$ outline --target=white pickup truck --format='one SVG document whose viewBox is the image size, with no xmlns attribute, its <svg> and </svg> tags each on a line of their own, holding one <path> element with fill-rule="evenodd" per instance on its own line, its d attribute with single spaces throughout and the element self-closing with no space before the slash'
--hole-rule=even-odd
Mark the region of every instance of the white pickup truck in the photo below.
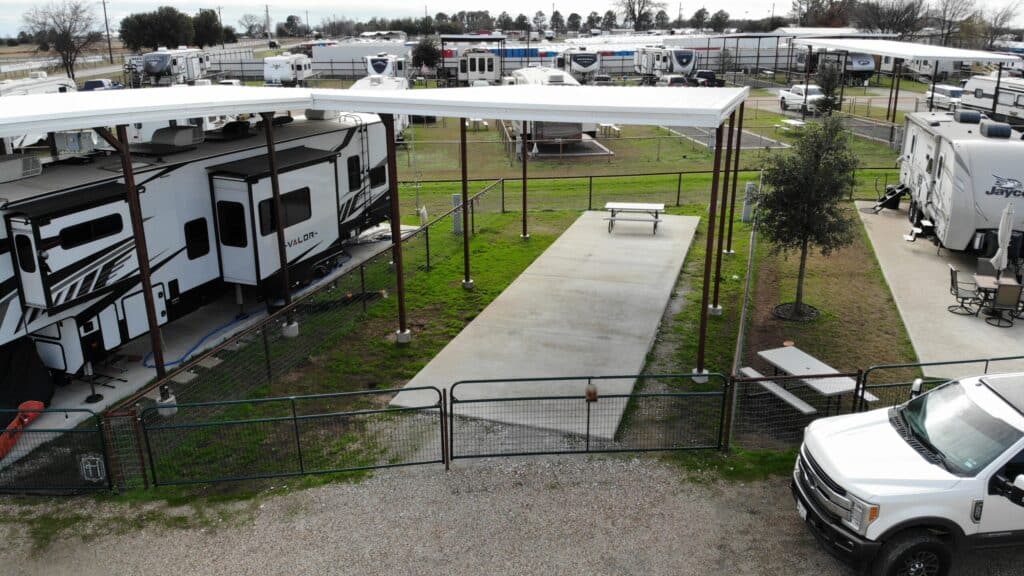
<svg viewBox="0 0 1024 576">
<path fill-rule="evenodd" d="M 807 85 L 799 84 L 801 85 L 794 85 L 790 88 L 780 90 L 779 95 L 779 100 L 780 108 L 785 111 L 792 107 L 796 107 L 803 112 L 815 112 L 815 103 L 824 96 L 819 86 L 813 84 Z"/>
<path fill-rule="evenodd" d="M 975 377 L 949 382 L 898 407 L 816 420 L 807 428 L 794 471 L 792 488 L 799 514 L 820 543 L 832 554 L 870 571 L 872 575 L 946 576 L 965 550 L 1024 545 L 1024 373 Z"/>
</svg>

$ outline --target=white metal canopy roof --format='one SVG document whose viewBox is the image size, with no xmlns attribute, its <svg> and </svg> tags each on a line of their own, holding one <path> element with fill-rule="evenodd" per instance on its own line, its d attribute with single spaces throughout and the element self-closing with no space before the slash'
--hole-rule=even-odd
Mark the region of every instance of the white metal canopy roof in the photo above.
<svg viewBox="0 0 1024 576">
<path fill-rule="evenodd" d="M 428 115 L 474 118 L 657 125 L 670 122 L 678 126 L 717 127 L 747 98 L 749 88 L 713 88 L 513 86 L 390 91 L 214 86 L 186 87 L 67 93 L 4 97 L 0 109 L 0 137 L 216 115 L 311 109 L 358 112 Z"/>
<path fill-rule="evenodd" d="M 816 49 L 825 49 L 885 56 L 907 60 L 924 60 L 982 62 L 1010 62 L 1020 60 L 1018 56 L 975 50 L 969 50 L 917 43 L 875 39 L 806 38 L 793 40 L 794 44 L 806 45 Z"/>
</svg>

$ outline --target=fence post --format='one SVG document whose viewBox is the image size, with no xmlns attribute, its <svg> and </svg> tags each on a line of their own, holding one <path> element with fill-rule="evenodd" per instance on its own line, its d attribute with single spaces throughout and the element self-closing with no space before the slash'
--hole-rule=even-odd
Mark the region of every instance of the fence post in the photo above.
<svg viewBox="0 0 1024 576">
<path fill-rule="evenodd" d="M 424 227 L 425 250 L 426 254 L 426 270 L 429 271 L 431 267 L 430 260 L 430 238 L 429 234 L 430 228 L 429 224 Z"/>
<path fill-rule="evenodd" d="M 501 179 L 501 191 L 500 195 L 501 203 L 501 212 L 503 215 L 506 211 L 505 206 L 505 179 L 503 176 Z"/>
<path fill-rule="evenodd" d="M 724 397 L 722 407 L 723 412 L 722 415 L 719 444 L 720 450 L 727 451 L 730 449 L 732 434 L 736 395 L 736 383 L 734 375 L 730 375 L 725 378 L 723 393 Z"/>
<path fill-rule="evenodd" d="M 367 300 L 366 295 L 365 270 L 365 264 L 360 264 L 360 271 L 361 297 L 363 312 L 366 312 L 367 308 L 366 301 Z M 428 260 L 429 263 L 429 257 Z"/>
<path fill-rule="evenodd" d="M 680 207 L 681 186 L 683 173 L 679 172 L 677 175 L 677 182 L 676 201 L 675 205 Z"/>
<path fill-rule="evenodd" d="M 291 408 L 296 445 L 299 464 L 299 470 L 301 473 L 305 473 L 301 443 L 296 411 L 295 401 L 295 397 L 290 397 Z"/>
<path fill-rule="evenodd" d="M 145 491 L 149 489 L 149 477 L 146 471 L 146 465 L 145 456 L 143 452 L 143 441 L 140 413 L 138 404 L 136 404 L 130 413 L 131 420 L 136 443 L 136 453 L 139 463 L 139 469 L 142 477 Z"/>
<path fill-rule="evenodd" d="M 267 334 L 267 326 L 264 326 L 260 331 L 261 333 L 265 359 L 265 365 L 267 380 L 268 384 L 273 381 L 271 360 L 269 344 Z"/>
<path fill-rule="evenodd" d="M 593 177 L 591 174 L 588 178 L 588 210 L 593 210 L 592 204 L 593 182 Z"/>
<path fill-rule="evenodd" d="M 442 387 L 440 401 L 440 426 L 441 440 L 442 460 L 445 466 L 446 471 L 450 470 L 451 453 L 448 445 L 447 434 L 449 424 L 447 412 L 447 389 Z"/>
</svg>

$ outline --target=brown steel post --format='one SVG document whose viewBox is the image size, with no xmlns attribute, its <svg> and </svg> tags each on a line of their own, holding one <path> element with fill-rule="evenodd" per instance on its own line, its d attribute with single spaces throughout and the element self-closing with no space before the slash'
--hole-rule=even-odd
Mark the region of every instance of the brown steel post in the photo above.
<svg viewBox="0 0 1024 576">
<path fill-rule="evenodd" d="M 122 165 L 124 182 L 128 202 L 138 264 L 150 336 L 153 359 L 158 379 L 163 379 L 166 375 L 162 346 L 162 336 L 160 332 L 153 292 L 147 242 L 144 227 L 144 221 L 138 189 L 135 182 L 130 150 L 125 125 L 118 125 L 116 129 Z"/>
<path fill-rule="evenodd" d="M 704 363 L 705 358 L 707 327 L 708 305 L 712 259 L 712 254 L 715 246 L 714 241 L 714 229 L 722 147 L 723 127 L 720 123 L 716 130 L 716 134 L 711 196 L 709 207 L 702 293 L 698 339 L 698 345 L 695 374 L 703 374 L 705 370 Z"/>
<path fill-rule="evenodd" d="M 931 86 L 931 95 L 929 99 L 929 112 L 933 112 L 934 97 L 934 93 L 937 82 L 939 60 L 936 58 L 933 66 L 933 70 Z M 894 115 L 894 121 L 895 119 L 895 113 Z M 998 78 L 997 81 L 998 84 Z"/>
<path fill-rule="evenodd" d="M 801 119 L 805 121 L 808 110 L 809 101 L 808 96 L 809 81 L 811 66 L 811 61 L 813 53 L 813 47 L 809 45 L 808 48 L 805 64 L 805 88 L 803 96 L 803 101 L 801 105 Z"/>
<path fill-rule="evenodd" d="M 733 171 L 729 218 L 728 219 L 728 233 L 725 254 L 734 254 L 732 247 L 732 243 L 734 219 L 737 191 L 738 174 L 740 162 L 741 144 L 745 107 L 745 102 L 741 102 L 739 109 L 739 117 L 737 130 Z"/>
<path fill-rule="evenodd" d="M 469 219 L 468 180 L 467 149 L 467 139 L 466 118 L 460 118 L 460 152 L 461 174 L 461 208 L 464 268 L 464 278 L 462 282 L 463 289 L 470 290 L 474 287 L 470 275 L 470 257 L 469 238 L 470 234 Z"/>
<path fill-rule="evenodd" d="M 901 60 L 897 58 L 893 60 L 893 68 L 892 79 L 890 85 L 890 90 L 887 101 L 887 107 L 885 119 L 888 121 L 891 115 L 891 111 L 893 104 L 893 97 L 898 69 Z"/>
<path fill-rule="evenodd" d="M 718 223 L 718 244 L 715 257 L 715 275 L 713 296 L 710 314 L 715 315 L 722 315 L 722 309 L 719 299 L 720 294 L 721 272 L 724 248 L 725 232 L 725 216 L 727 208 L 732 156 L 732 148 L 736 114 L 735 109 L 730 115 L 727 130 L 727 139 L 721 200 L 721 213 Z"/>
<path fill-rule="evenodd" d="M 994 91 L 993 98 L 993 102 L 991 112 L 993 116 L 996 114 L 998 101 L 1001 85 L 1001 78 L 1003 71 L 1003 64 L 1001 61 L 998 65 L 997 75 L 997 79 Z M 934 98 L 934 88 L 933 86 L 932 95 L 932 101 Z"/>
<path fill-rule="evenodd" d="M 522 233 L 521 237 L 524 239 L 529 239 L 527 218 L 527 211 L 528 203 L 527 198 L 528 188 L 528 184 L 527 180 L 528 176 L 528 154 L 527 131 L 528 123 L 524 120 L 522 123 L 522 213 Z"/>
<path fill-rule="evenodd" d="M 411 340 L 411 334 L 407 327 L 401 233 L 399 195 L 397 176 L 397 159 L 396 152 L 394 118 L 392 114 L 380 114 L 385 130 L 387 151 L 388 173 L 388 181 L 390 201 L 390 211 L 389 215 L 392 240 L 392 256 L 396 277 L 396 287 L 399 322 L 399 329 L 396 335 L 396 344 L 408 344 Z"/>
<path fill-rule="evenodd" d="M 265 134 L 267 149 L 268 167 L 270 172 L 274 217 L 279 256 L 280 276 L 282 294 L 285 306 L 291 305 L 290 285 L 284 228 L 284 217 L 280 188 L 275 145 L 273 133 L 273 112 L 263 112 L 261 115 Z"/>
<path fill-rule="evenodd" d="M 893 102 L 892 117 L 891 121 L 894 125 L 896 122 L 898 107 L 898 101 L 901 84 L 903 63 L 901 60 L 900 65 L 900 74 L 897 76 L 896 81 L 895 93 Z"/>
</svg>

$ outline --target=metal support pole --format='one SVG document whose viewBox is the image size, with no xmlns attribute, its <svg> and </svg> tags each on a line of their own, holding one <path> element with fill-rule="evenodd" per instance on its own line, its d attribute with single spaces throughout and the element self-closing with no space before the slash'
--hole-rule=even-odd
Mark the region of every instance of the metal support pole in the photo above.
<svg viewBox="0 0 1024 576">
<path fill-rule="evenodd" d="M 117 149 L 121 157 L 124 184 L 128 202 L 136 255 L 146 312 L 154 364 L 159 381 L 166 377 L 166 371 L 163 354 L 163 345 L 156 310 L 146 236 L 144 226 L 144 220 L 138 188 L 136 184 L 127 134 L 126 125 L 116 126 L 117 137 L 116 141 L 106 128 L 96 129 L 97 133 Z"/>
<path fill-rule="evenodd" d="M 399 328 L 396 334 L 396 344 L 406 344 L 411 341 L 411 333 L 407 326 L 401 228 L 400 219 L 401 212 L 399 201 L 399 193 L 397 175 L 397 163 L 394 118 L 393 114 L 381 114 L 380 117 L 385 128 L 388 169 L 388 181 L 390 201 L 390 211 L 389 216 L 392 240 L 392 256 L 396 277 L 396 286 Z"/>
<path fill-rule="evenodd" d="M 900 74 L 896 78 L 895 82 L 896 82 L 895 92 L 893 102 L 892 117 L 891 122 L 895 125 L 897 116 L 898 108 L 898 101 L 901 83 L 902 75 L 903 62 L 901 60 L 899 70 L 900 68 Z"/>
<path fill-rule="evenodd" d="M 801 119 L 806 121 L 806 114 L 808 110 L 808 98 L 809 80 L 811 68 L 811 60 L 813 53 L 813 46 L 808 46 L 807 56 L 805 62 L 805 88 L 803 96 L 803 101 L 801 104 Z"/>
<path fill-rule="evenodd" d="M 528 159 L 529 153 L 528 146 L 527 131 L 528 123 L 523 120 L 521 133 L 522 139 L 522 233 L 521 237 L 524 239 L 529 239 L 527 218 L 528 200 L 527 202 L 528 186 Z"/>
<path fill-rule="evenodd" d="M 1003 62 L 998 63 L 997 78 L 993 96 L 993 101 L 992 105 L 991 112 L 993 116 L 996 114 L 998 101 L 1000 92 L 1001 82 L 1001 78 L 1003 71 Z M 932 98 L 934 98 L 934 87 L 932 93 Z"/>
<path fill-rule="evenodd" d="M 893 96 L 896 83 L 896 78 L 899 65 L 901 59 L 893 59 L 893 73 L 890 85 L 890 90 L 887 102 L 887 107 L 885 119 L 888 121 L 891 115 L 891 111 L 893 104 Z"/>
<path fill-rule="evenodd" d="M 734 254 L 732 244 L 734 217 L 736 202 L 738 175 L 740 162 L 741 144 L 745 107 L 745 102 L 741 102 L 739 110 L 738 130 L 737 128 L 731 193 L 729 218 L 728 219 L 728 233 L 725 254 Z"/>
<path fill-rule="evenodd" d="M 724 175 L 721 199 L 721 215 L 718 222 L 718 244 L 715 256 L 715 274 L 712 304 L 710 311 L 711 315 L 721 315 L 723 310 L 720 301 L 721 270 L 724 250 L 725 230 L 725 216 L 727 207 L 732 157 L 732 151 L 736 114 L 735 109 L 729 116 L 727 132 L 727 138 Z"/>
<path fill-rule="evenodd" d="M 843 58 L 842 65 L 840 93 L 838 105 L 840 111 L 842 111 L 842 104 L 844 99 L 845 93 L 847 66 L 847 61 L 849 57 L 849 52 L 844 50 L 842 57 Z M 868 109 L 870 110 L 870 105 Z"/>
<path fill-rule="evenodd" d="M 463 288 L 469 290 L 473 289 L 474 285 L 470 275 L 470 258 L 469 239 L 470 235 L 469 214 L 468 185 L 467 140 L 466 118 L 460 118 L 460 152 L 461 174 L 461 208 L 464 269 L 464 277 L 462 281 Z"/>
<path fill-rule="evenodd" d="M 712 185 L 708 216 L 704 269 L 698 338 L 698 344 L 695 373 L 699 375 L 694 379 L 703 382 L 707 379 L 704 365 L 706 346 L 708 306 L 711 270 L 712 262 L 712 254 L 715 247 L 714 240 L 714 231 L 722 147 L 723 126 L 719 125 L 716 130 L 715 148 L 712 181 Z"/>
<path fill-rule="evenodd" d="M 791 37 L 789 41 L 789 46 L 787 60 L 787 77 L 786 81 L 787 85 L 791 83 L 791 75 L 793 64 L 793 41 L 795 37 Z"/>
<path fill-rule="evenodd" d="M 937 81 L 939 60 L 936 59 L 933 66 L 933 70 L 931 86 L 931 95 L 929 98 L 929 112 L 933 112 L 934 102 L 934 94 Z"/>
<path fill-rule="evenodd" d="M 272 203 L 279 255 L 280 277 L 282 295 L 285 307 L 291 303 L 290 284 L 284 227 L 283 208 L 282 204 L 274 138 L 273 133 L 273 111 L 261 113 L 267 146 L 268 168 L 269 167 L 272 192 Z"/>
</svg>

